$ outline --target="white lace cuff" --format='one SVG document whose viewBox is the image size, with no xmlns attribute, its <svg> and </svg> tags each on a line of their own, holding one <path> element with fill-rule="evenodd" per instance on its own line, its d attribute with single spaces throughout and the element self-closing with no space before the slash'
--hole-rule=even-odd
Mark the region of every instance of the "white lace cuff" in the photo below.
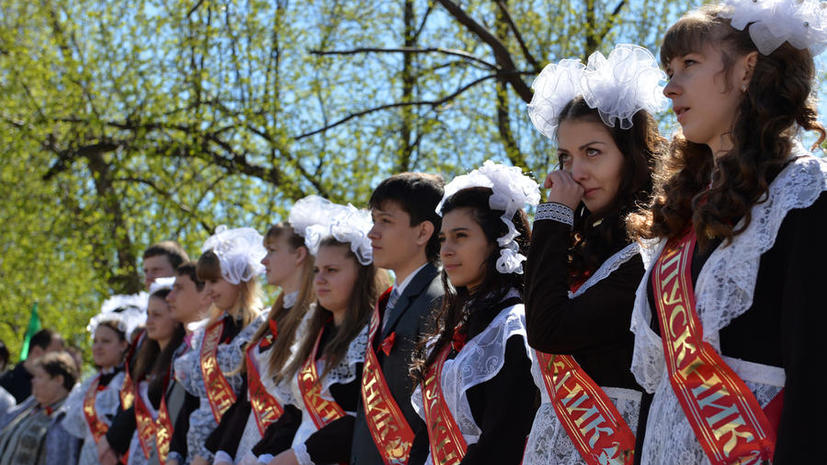
<svg viewBox="0 0 827 465">
<path fill-rule="evenodd" d="M 315 465 L 310 456 L 307 450 L 305 442 L 299 442 L 298 444 L 294 445 L 292 449 L 299 465 Z"/>
<path fill-rule="evenodd" d="M 543 220 L 552 220 L 569 225 L 571 227 L 573 227 L 574 215 L 574 211 L 566 205 L 554 202 L 547 202 L 538 205 L 535 217 L 535 222 Z"/>
</svg>

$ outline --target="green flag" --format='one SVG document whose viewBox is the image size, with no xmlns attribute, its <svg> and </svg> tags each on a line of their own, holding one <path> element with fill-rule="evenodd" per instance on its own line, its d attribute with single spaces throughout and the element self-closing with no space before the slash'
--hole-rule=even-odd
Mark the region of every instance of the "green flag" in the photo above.
<svg viewBox="0 0 827 465">
<path fill-rule="evenodd" d="M 32 308 L 30 319 L 28 325 L 21 348 L 20 355 L 20 362 L 27 358 L 29 349 L 30 341 L 34 334 L 41 329 L 41 325 L 37 309 L 39 303 L 35 302 Z"/>
</svg>

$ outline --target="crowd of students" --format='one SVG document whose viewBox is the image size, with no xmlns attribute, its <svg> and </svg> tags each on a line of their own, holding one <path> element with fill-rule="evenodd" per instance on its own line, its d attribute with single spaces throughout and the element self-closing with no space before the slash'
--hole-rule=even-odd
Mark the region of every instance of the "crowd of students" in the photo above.
<svg viewBox="0 0 827 465">
<path fill-rule="evenodd" d="M 827 436 L 819 330 L 827 324 L 819 292 L 827 259 L 827 166 L 797 140 L 802 129 L 826 136 L 813 105 L 814 58 L 827 44 L 827 22 L 817 1 L 731 1 L 686 13 L 666 33 L 658 62 L 647 49 L 622 43 L 607 54 L 549 64 L 535 81 L 529 115 L 536 128 L 556 144 L 559 164 L 539 185 L 520 168 L 489 162 L 446 183 L 438 174 L 398 173 L 379 183 L 362 209 L 310 195 L 294 204 L 287 219 L 261 234 L 251 228 L 218 228 L 193 262 L 174 242 L 157 243 L 144 253 L 147 294 L 111 297 L 89 324 L 96 373 L 77 384 L 77 366 L 69 355 L 36 341 L 30 361 L 18 366 L 32 379 L 32 392 L 11 392 L 19 403 L 0 420 L 0 465 L 48 463 L 117 464 L 438 464 L 793 464 L 825 462 L 818 440 Z M 681 129 L 670 141 L 660 135 L 654 117 L 669 98 Z M 260 301 L 260 276 L 281 292 L 269 309 Z M 532 228 L 526 209 L 536 207 Z"/>
</svg>

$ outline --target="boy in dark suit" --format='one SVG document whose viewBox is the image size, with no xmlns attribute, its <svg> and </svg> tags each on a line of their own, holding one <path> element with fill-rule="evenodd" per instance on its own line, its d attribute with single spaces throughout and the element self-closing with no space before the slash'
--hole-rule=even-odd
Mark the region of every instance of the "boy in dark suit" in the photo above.
<svg viewBox="0 0 827 465">
<path fill-rule="evenodd" d="M 374 265 L 394 271 L 396 278 L 394 285 L 383 294 L 371 319 L 371 344 L 367 352 L 362 382 L 360 401 L 357 409 L 351 455 L 351 464 L 383 465 L 392 463 L 423 464 L 428 454 L 428 437 L 425 425 L 412 408 L 410 400 L 414 385 L 408 371 L 414 349 L 426 330 L 431 311 L 437 310 L 444 290 L 439 275 L 439 247 L 438 234 L 442 220 L 435 210 L 443 195 L 443 180 L 438 176 L 421 173 L 401 173 L 384 180 L 374 191 L 369 202 L 374 224 L 368 236 L 372 240 Z"/>
</svg>

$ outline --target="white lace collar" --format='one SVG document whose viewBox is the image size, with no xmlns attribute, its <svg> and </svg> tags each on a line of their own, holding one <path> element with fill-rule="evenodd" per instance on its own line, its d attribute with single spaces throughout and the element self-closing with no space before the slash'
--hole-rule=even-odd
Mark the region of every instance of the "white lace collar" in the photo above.
<svg viewBox="0 0 827 465">
<path fill-rule="evenodd" d="M 283 307 L 286 309 L 292 308 L 295 304 L 297 300 L 298 296 L 298 291 L 293 291 L 295 292 L 288 293 L 284 295 L 283 303 Z"/>
<path fill-rule="evenodd" d="M 582 295 L 588 289 L 607 277 L 630 259 L 639 253 L 639 247 L 637 243 L 631 243 L 605 260 L 597 270 L 574 292 L 569 292 L 569 298 L 572 299 Z"/>
<path fill-rule="evenodd" d="M 827 163 L 810 155 L 800 144 L 795 144 L 792 155 L 798 158 L 790 162 L 771 183 L 766 200 L 753 206 L 751 212 L 752 219 L 748 227 L 728 245 L 724 242 L 716 248 L 704 264 L 696 282 L 695 291 L 697 311 L 703 327 L 703 338 L 714 346 L 719 347 L 718 332 L 736 318 L 744 313 L 752 306 L 761 255 L 773 246 L 782 223 L 790 210 L 810 207 L 827 188 Z M 649 392 L 654 392 L 665 368 L 660 337 L 650 329 L 652 314 L 648 299 L 647 287 L 650 277 L 650 268 L 666 244 L 663 240 L 641 242 L 641 254 L 646 272 L 637 290 L 631 325 L 631 329 L 635 334 L 634 353 L 631 368 L 638 382 Z"/>
<path fill-rule="evenodd" d="M 346 384 L 354 380 L 357 375 L 357 364 L 364 364 L 366 350 L 368 343 L 368 331 L 369 325 L 366 324 L 354 339 L 349 344 L 346 354 L 336 367 L 332 368 L 321 380 L 322 389 L 321 393 L 328 393 L 329 386 L 333 384 Z M 318 362 L 319 375 L 324 371 L 324 358 L 320 358 Z"/>
</svg>

